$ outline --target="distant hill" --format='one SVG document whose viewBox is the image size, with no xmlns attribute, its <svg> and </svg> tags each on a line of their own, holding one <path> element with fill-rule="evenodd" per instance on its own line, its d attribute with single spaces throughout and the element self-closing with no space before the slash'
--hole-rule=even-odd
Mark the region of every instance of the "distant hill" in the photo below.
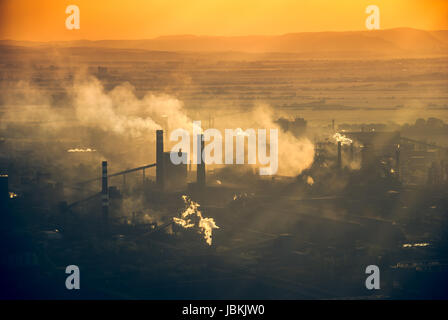
<svg viewBox="0 0 448 320">
<path fill-rule="evenodd" d="M 338 32 L 320 32 L 294 33 L 276 36 L 237 36 L 233 37 L 217 36 L 198 36 L 190 35 L 166 36 L 144 40 L 106 40 L 94 41 L 84 40 L 60 42 L 36 42 L 1 40 L 0 45 L 5 46 L 28 47 L 82 47 L 86 48 L 95 47 L 114 49 L 123 49 L 177 52 L 234 52 L 257 53 L 290 53 L 304 57 L 332 57 L 336 58 L 351 57 L 395 57 L 448 55 L 448 31 L 427 31 L 408 28 L 399 28 L 386 30 L 368 31 Z"/>
</svg>

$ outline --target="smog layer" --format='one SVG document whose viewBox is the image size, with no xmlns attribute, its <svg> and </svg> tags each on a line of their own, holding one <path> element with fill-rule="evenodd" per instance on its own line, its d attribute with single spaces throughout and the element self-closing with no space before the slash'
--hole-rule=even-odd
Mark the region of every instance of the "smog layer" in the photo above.
<svg viewBox="0 0 448 320">
<path fill-rule="evenodd" d="M 212 37 L 178 36 L 136 41 L 85 41 L 46 43 L 0 41 L 0 171 L 2 202 L 1 247 L 2 297 L 57 298 L 71 297 L 63 285 L 66 265 L 79 265 L 83 274 L 83 298 L 198 299 L 447 298 L 448 264 L 448 44 L 446 31 L 432 32 L 410 29 L 396 29 L 375 32 L 294 34 L 275 37 Z M 171 165 L 168 154 L 175 142 L 169 141 L 170 132 L 180 127 L 192 131 L 193 121 L 201 121 L 203 129 L 279 129 L 278 174 L 262 177 L 257 173 L 258 165 Z M 382 277 L 380 293 L 364 288 L 366 266 L 379 265 Z M 45 294 L 26 286 L 44 284 L 48 289 Z M 181 156 L 193 151 L 179 150 Z"/>
</svg>

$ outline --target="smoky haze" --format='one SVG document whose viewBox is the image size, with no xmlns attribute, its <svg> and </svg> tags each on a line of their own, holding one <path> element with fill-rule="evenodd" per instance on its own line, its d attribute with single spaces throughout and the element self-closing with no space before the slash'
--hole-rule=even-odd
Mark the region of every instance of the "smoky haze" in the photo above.
<svg viewBox="0 0 448 320">
<path fill-rule="evenodd" d="M 151 92 L 146 93 L 140 98 L 136 96 L 135 88 L 127 82 L 120 84 L 107 91 L 102 83 L 95 76 L 79 73 L 74 76 L 73 83 L 64 87 L 64 93 L 68 98 L 69 104 L 61 106 L 52 103 L 52 96 L 46 91 L 33 86 L 30 81 L 21 81 L 14 83 L 3 84 L 2 91 L 8 93 L 2 98 L 5 109 L 1 121 L 1 126 L 9 135 L 30 130 L 30 123 L 33 128 L 33 139 L 45 139 L 50 136 L 59 141 L 76 141 L 66 151 L 81 147 L 94 149 L 101 156 L 106 159 L 112 158 L 119 168 L 148 164 L 155 159 L 155 131 L 161 129 L 168 131 L 167 138 L 170 131 L 180 128 L 185 129 L 192 133 L 192 121 L 182 101 L 174 96 L 165 93 Z M 295 176 L 312 164 L 314 153 L 313 144 L 305 137 L 296 137 L 291 133 L 280 130 L 278 159 L 279 165 L 278 175 Z M 265 103 L 254 103 L 253 107 L 248 111 L 246 116 L 236 121 L 228 118 L 214 120 L 214 127 L 223 132 L 227 129 L 245 128 L 268 129 L 279 129 L 275 116 L 271 107 Z M 166 139 L 167 150 L 175 143 Z M 201 118 L 207 117 L 196 112 L 194 116 Z M 245 141 L 245 153 L 247 154 L 247 141 Z M 51 153 L 46 153 L 46 157 L 52 157 Z"/>
<path fill-rule="evenodd" d="M 311 299 L 378 296 L 364 289 L 365 265 L 378 264 L 385 282 L 384 296 L 393 298 L 446 297 L 446 273 L 447 205 L 448 61 L 441 45 L 429 54 L 403 47 L 402 31 L 381 33 L 398 37 L 398 41 L 375 39 L 390 53 L 380 57 L 367 47 L 366 33 L 327 35 L 291 35 L 319 45 L 319 36 L 332 42 L 322 49 L 337 48 L 342 36 L 355 49 L 354 37 L 361 37 L 368 55 L 345 54 L 343 41 L 339 50 L 303 54 L 299 52 L 208 52 L 154 51 L 132 47 L 106 48 L 91 42 L 38 44 L 3 42 L 0 51 L 0 129 L 1 165 L 8 169 L 10 210 L 2 227 L 8 244 L 1 253 L 15 261 L 15 250 L 21 254 L 23 239 L 27 239 L 52 259 L 55 268 L 44 266 L 37 278 L 48 284 L 45 274 L 58 274 L 69 257 L 90 268 L 94 285 L 111 297 L 154 298 L 232 298 Z M 199 183 L 196 166 L 186 167 L 165 190 L 157 182 L 155 167 L 122 175 L 110 176 L 116 172 L 156 163 L 156 130 L 164 129 L 165 152 L 176 144 L 169 141 L 169 133 L 181 127 L 191 132 L 194 121 L 201 121 L 202 129 L 278 129 L 279 170 L 275 176 L 260 177 L 254 165 L 207 165 L 205 186 Z M 109 233 L 107 235 L 100 190 L 109 193 Z M 102 160 L 107 160 L 109 178 L 103 190 L 100 178 Z M 424 33 L 420 35 L 431 44 L 441 44 Z M 414 270 L 426 280 L 414 282 Z M 399 46 L 402 56 L 386 49 Z"/>
</svg>

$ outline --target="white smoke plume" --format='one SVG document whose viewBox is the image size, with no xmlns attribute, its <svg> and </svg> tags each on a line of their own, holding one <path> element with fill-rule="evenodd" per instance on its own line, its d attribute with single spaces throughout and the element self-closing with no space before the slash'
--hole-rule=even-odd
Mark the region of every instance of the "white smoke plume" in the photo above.
<svg viewBox="0 0 448 320">
<path fill-rule="evenodd" d="M 313 143 L 308 138 L 304 137 L 297 138 L 290 132 L 284 132 L 274 121 L 274 117 L 272 108 L 265 104 L 260 104 L 252 111 L 251 116 L 252 121 L 255 122 L 258 128 L 265 128 L 267 129 L 274 128 L 278 129 L 279 134 L 278 149 L 278 165 L 279 165 L 277 174 L 281 176 L 297 176 L 304 170 L 310 167 L 314 161 L 315 149 Z"/>
<path fill-rule="evenodd" d="M 73 87 L 74 106 L 77 119 L 84 125 L 90 126 L 122 135 L 138 138 L 143 136 L 154 137 L 154 130 L 163 129 L 167 130 L 167 126 L 173 128 L 183 128 L 187 129 L 192 126 L 192 122 L 186 115 L 184 111 L 182 102 L 175 98 L 164 94 L 157 95 L 149 93 L 140 99 L 135 95 L 133 87 L 129 84 L 124 84 L 116 87 L 109 92 L 105 91 L 99 80 L 90 76 L 89 78 L 76 81 Z"/>
<path fill-rule="evenodd" d="M 67 152 L 72 153 L 82 153 L 89 152 L 93 152 L 97 151 L 95 149 L 87 148 L 70 148 L 72 149 L 68 149 Z"/>
<path fill-rule="evenodd" d="M 134 87 L 128 83 L 121 84 L 108 91 L 99 80 L 92 76 L 81 74 L 74 78 L 73 83 L 64 87 L 73 108 L 56 108 L 51 105 L 51 100 L 44 91 L 36 89 L 24 82 L 20 83 L 16 91 L 28 93 L 23 99 L 21 108 L 11 108 L 12 112 L 6 112 L 3 120 L 18 118 L 27 121 L 41 121 L 40 127 L 46 132 L 49 128 L 62 140 L 72 140 L 78 146 L 85 145 L 97 150 L 97 156 L 107 158 L 118 167 L 129 167 L 153 161 L 155 133 L 157 129 L 171 130 L 182 128 L 192 133 L 194 119 L 188 117 L 182 101 L 171 95 L 148 92 L 141 97 L 137 96 Z M 296 138 L 292 133 L 281 130 L 275 122 L 273 111 L 269 106 L 262 104 L 249 113 L 249 117 L 233 117 L 227 121 L 217 121 L 220 128 L 249 128 L 270 129 L 278 129 L 279 135 L 278 158 L 278 175 L 296 176 L 312 164 L 314 157 L 314 146 L 308 138 Z M 165 139 L 166 149 L 170 149 L 170 141 Z M 14 101 L 18 103 L 17 97 L 12 97 Z M 67 147 L 75 149 L 74 145 Z M 244 133 L 241 129 L 237 133 Z M 79 130 L 77 126 L 85 129 Z"/>
<path fill-rule="evenodd" d="M 309 176 L 307 176 L 306 181 L 308 185 L 312 186 L 314 184 L 314 180 L 313 177 Z"/>
<path fill-rule="evenodd" d="M 337 143 L 337 142 L 341 142 L 341 145 L 349 145 L 353 143 L 353 141 L 344 135 L 340 133 L 335 133 L 332 137 L 333 140 Z"/>
<path fill-rule="evenodd" d="M 212 244 L 212 233 L 213 229 L 219 229 L 215 222 L 213 218 L 203 217 L 201 211 L 199 210 L 200 204 L 192 200 L 188 196 L 184 195 L 182 197 L 187 208 L 181 213 L 181 218 L 174 217 L 173 221 L 184 228 L 191 228 L 197 225 L 207 244 L 210 245 Z M 194 220 L 198 220 L 196 225 Z"/>
<path fill-rule="evenodd" d="M 81 71 L 74 78 L 72 82 L 64 83 L 62 88 L 65 98 L 61 101 L 55 102 L 51 92 L 36 85 L 31 81 L 20 81 L 12 83 L 0 82 L 0 87 L 2 94 L 2 117 L 0 117 L 0 127 L 12 133 L 16 131 L 31 143 L 38 141 L 55 141 L 66 153 L 68 149 L 70 154 L 83 152 L 75 149 L 95 149 L 97 159 L 108 159 L 116 170 L 146 164 L 155 160 L 155 130 L 164 129 L 184 128 L 188 130 L 192 128 L 192 121 L 188 117 L 182 101 L 168 94 L 148 91 L 141 96 L 136 94 L 135 88 L 130 83 L 124 83 L 107 90 L 100 80 Z M 65 166 L 68 162 L 64 162 L 58 153 L 53 153 L 52 159 L 61 159 L 60 163 Z M 50 150 L 35 149 L 50 157 Z M 170 147 L 166 138 L 166 148 Z"/>
</svg>

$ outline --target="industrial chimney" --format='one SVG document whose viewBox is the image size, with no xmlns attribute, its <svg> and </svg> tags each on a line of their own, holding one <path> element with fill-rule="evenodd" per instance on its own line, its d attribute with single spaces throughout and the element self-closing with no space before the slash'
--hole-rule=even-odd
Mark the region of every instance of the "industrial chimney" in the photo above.
<svg viewBox="0 0 448 320">
<path fill-rule="evenodd" d="M 163 151 L 164 153 L 163 137 L 163 130 L 157 130 L 156 133 L 156 182 L 158 186 L 161 190 L 163 190 L 165 185 L 164 176 L 164 158 Z"/>
<path fill-rule="evenodd" d="M 400 146 L 398 143 L 396 150 L 396 171 L 398 178 L 400 175 Z"/>
<path fill-rule="evenodd" d="M 107 163 L 107 161 L 103 161 L 102 164 L 102 210 L 103 228 L 105 235 L 108 231 L 109 223 L 108 219 L 109 213 L 109 201 L 108 184 Z"/>
<path fill-rule="evenodd" d="M 337 167 L 338 169 L 342 168 L 342 145 L 341 141 L 338 141 L 338 152 Z"/>
<path fill-rule="evenodd" d="M 203 152 L 204 148 L 204 136 L 205 135 L 201 134 L 197 136 L 198 141 L 198 145 L 197 164 L 197 181 L 198 187 L 205 187 L 206 181 L 205 166 L 204 159 L 202 159 Z"/>
</svg>

